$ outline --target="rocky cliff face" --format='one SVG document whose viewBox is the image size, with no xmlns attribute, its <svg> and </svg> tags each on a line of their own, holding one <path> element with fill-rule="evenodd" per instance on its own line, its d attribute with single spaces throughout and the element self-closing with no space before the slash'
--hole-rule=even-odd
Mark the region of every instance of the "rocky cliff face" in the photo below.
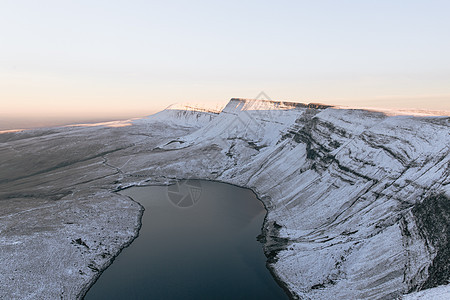
<svg viewBox="0 0 450 300">
<path fill-rule="evenodd" d="M 210 111 L 174 109 L 143 120 L 135 121 L 133 126 L 121 128 L 65 128 L 1 135 L 3 166 L 13 171 L 0 173 L 0 206 L 4 208 L 18 201 L 25 203 L 28 217 L 39 220 L 39 207 L 50 204 L 30 200 L 54 198 L 52 204 L 65 203 L 79 212 L 76 234 L 71 233 L 65 217 L 52 216 L 51 231 L 61 233 L 49 235 L 49 227 L 18 233 L 14 229 L 21 221 L 10 222 L 10 213 L 1 218 L 4 251 L 0 255 L 21 266 L 21 257 L 15 254 L 18 246 L 10 241 L 21 241 L 21 249 L 33 244 L 30 234 L 38 235 L 48 244 L 59 244 L 53 251 L 72 254 L 56 263 L 49 263 L 58 276 L 49 276 L 53 296 L 88 287 L 97 273 L 87 266 L 95 265 L 98 273 L 134 237 L 131 228 L 139 227 L 136 218 L 123 218 L 123 214 L 139 216 L 140 208 L 113 192 L 126 186 L 144 184 L 167 184 L 181 178 L 198 178 L 224 181 L 253 189 L 268 208 L 263 240 L 270 267 L 276 275 L 296 297 L 318 299 L 392 299 L 407 293 L 448 283 L 450 277 L 448 258 L 450 175 L 450 117 L 389 116 L 384 113 L 350 109 L 337 109 L 326 105 L 232 99 L 220 113 Z M 111 238 L 116 243 L 107 249 L 108 255 L 100 256 L 105 250 L 96 244 Z M 4 295 L 13 289 L 7 275 L 0 275 L 0 280 L 6 284 Z M 100 215 L 109 216 L 110 225 L 101 223 Z M 88 248 L 69 242 L 81 238 Z M 101 197 L 98 207 L 92 210 L 85 205 L 96 206 L 94 199 Z M 24 276 L 19 279 L 33 283 L 33 277 Z M 34 160 L 25 155 L 32 147 Z M 5 266 L 0 274 L 9 274 L 9 267 Z M 116 208 L 126 204 L 126 213 Z M 71 268 L 73 261 L 77 261 L 77 269 Z M 115 205 L 104 205 L 109 201 Z"/>
<path fill-rule="evenodd" d="M 271 257 L 271 264 L 278 276 L 298 295 L 315 299 L 347 298 L 394 298 L 404 293 L 447 283 L 450 274 L 446 263 L 447 231 L 433 235 L 437 225 L 447 229 L 448 219 L 446 208 L 448 204 L 450 161 L 449 117 L 387 116 L 383 113 L 360 110 L 336 109 L 319 105 L 308 105 L 233 99 L 225 109 L 225 115 L 220 115 L 205 127 L 184 139 L 193 152 L 213 144 L 220 148 L 214 163 L 223 165 L 216 179 L 253 188 L 268 206 L 267 232 L 274 235 L 279 242 L 266 245 Z M 428 199 L 440 199 L 440 205 L 430 205 Z M 273 249 L 278 251 L 275 257 Z"/>
<path fill-rule="evenodd" d="M 431 263 L 427 269 L 414 270 L 417 275 L 426 272 L 428 276 L 409 285 L 412 290 L 421 290 L 447 284 L 449 280 L 450 276 L 450 198 L 443 193 L 440 194 L 431 194 L 413 207 L 410 212 L 412 214 L 414 223 L 421 238 L 429 253 L 434 256 Z M 410 235 L 408 231 L 404 231 L 404 235 L 405 239 L 410 239 Z"/>
</svg>

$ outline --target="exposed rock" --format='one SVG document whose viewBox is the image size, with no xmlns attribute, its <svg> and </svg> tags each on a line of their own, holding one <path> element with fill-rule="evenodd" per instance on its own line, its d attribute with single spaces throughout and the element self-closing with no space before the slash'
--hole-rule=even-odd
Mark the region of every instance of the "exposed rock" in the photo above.
<svg viewBox="0 0 450 300">
<path fill-rule="evenodd" d="M 420 203 L 416 204 L 412 209 L 412 213 L 414 217 L 422 238 L 426 240 L 426 244 L 432 249 L 435 255 L 428 269 L 428 278 L 418 288 L 421 290 L 438 286 L 448 284 L 450 280 L 450 198 L 443 194 L 432 194 L 426 198 Z"/>
</svg>

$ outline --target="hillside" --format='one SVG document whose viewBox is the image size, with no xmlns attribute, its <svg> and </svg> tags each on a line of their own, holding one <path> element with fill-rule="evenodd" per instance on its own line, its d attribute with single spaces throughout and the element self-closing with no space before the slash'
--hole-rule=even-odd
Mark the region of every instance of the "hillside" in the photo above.
<svg viewBox="0 0 450 300">
<path fill-rule="evenodd" d="M 450 277 L 449 255 L 450 215 L 450 118 L 446 116 L 412 116 L 357 109 L 347 109 L 318 104 L 232 99 L 222 111 L 174 107 L 145 119 L 130 121 L 130 126 L 118 127 L 99 126 L 53 128 L 1 134 L 0 205 L 0 259 L 7 262 L 0 266 L 0 280 L 3 284 L 0 297 L 21 298 L 31 293 L 42 298 L 81 296 L 116 254 L 136 236 L 142 211 L 138 204 L 114 192 L 130 185 L 168 184 L 177 179 L 196 178 L 216 180 L 251 188 L 266 205 L 268 212 L 265 223 L 263 240 L 269 266 L 295 297 L 318 299 L 392 299 L 407 293 L 447 284 Z"/>
</svg>

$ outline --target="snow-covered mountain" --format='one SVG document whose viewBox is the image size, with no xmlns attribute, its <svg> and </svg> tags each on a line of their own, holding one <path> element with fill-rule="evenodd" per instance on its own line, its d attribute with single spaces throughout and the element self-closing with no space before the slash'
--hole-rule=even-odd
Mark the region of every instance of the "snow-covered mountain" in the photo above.
<svg viewBox="0 0 450 300">
<path fill-rule="evenodd" d="M 214 107 L 203 107 L 198 104 L 173 104 L 168 107 L 162 111 L 143 119 L 136 120 L 135 123 L 141 123 L 164 122 L 169 122 L 177 126 L 185 126 L 189 127 L 200 128 L 204 126 L 213 119 L 220 113 L 222 109 L 220 106 Z"/>
<path fill-rule="evenodd" d="M 266 246 L 269 255 L 276 255 L 270 264 L 290 290 L 301 296 L 315 299 L 348 298 L 394 298 L 404 293 L 449 282 L 448 260 L 449 209 L 450 135 L 448 117 L 387 116 L 383 113 L 352 109 L 335 109 L 328 106 L 232 99 L 220 115 L 201 129 L 184 138 L 179 150 L 200 152 L 211 145 L 217 145 L 219 152 L 212 161 L 214 166 L 221 165 L 215 179 L 252 188 L 270 208 L 265 229 L 275 235 L 275 241 L 268 242 Z M 192 169 L 187 172 L 195 176 L 196 170 Z"/>
<path fill-rule="evenodd" d="M 141 210 L 136 204 L 113 191 L 127 186 L 149 184 L 168 184 L 177 179 L 198 178 L 222 181 L 251 188 L 266 205 L 268 212 L 264 226 L 264 244 L 269 266 L 295 297 L 307 299 L 393 299 L 407 293 L 447 284 L 450 278 L 450 199 L 450 118 L 446 116 L 414 116 L 357 109 L 345 109 L 318 104 L 232 99 L 221 112 L 194 108 L 173 107 L 146 119 L 132 121 L 132 126 L 113 128 L 101 126 L 95 127 L 58 128 L 0 135 L 2 165 L 13 172 L 0 171 L 0 205 L 14 211 L 0 216 L 2 235 L 0 258 L 13 262 L 2 267 L 0 274 L 10 274 L 12 266 L 22 266 L 21 256 L 17 250 L 35 245 L 30 232 L 52 247 L 53 258 L 59 263 L 48 263 L 56 275 L 48 273 L 46 278 L 57 283 L 48 288 L 43 282 L 43 292 L 37 295 L 81 295 L 117 253 L 136 236 Z M 56 212 L 49 220 L 53 234 L 44 226 L 36 231 L 24 230 L 19 234 L 10 228 L 20 225 L 11 216 L 22 212 L 11 208 L 14 203 L 21 203 L 29 219 L 39 219 L 41 206 Z M 21 295 L 8 280 L 8 275 L 0 275 L 0 281 L 7 283 L 2 295 Z M 68 226 L 64 208 L 71 207 L 78 215 L 71 217 Z M 22 280 L 26 287 L 37 280 L 23 274 Z M 76 242 L 79 237 L 89 248 Z M 52 197 L 59 201 L 47 202 Z"/>
</svg>

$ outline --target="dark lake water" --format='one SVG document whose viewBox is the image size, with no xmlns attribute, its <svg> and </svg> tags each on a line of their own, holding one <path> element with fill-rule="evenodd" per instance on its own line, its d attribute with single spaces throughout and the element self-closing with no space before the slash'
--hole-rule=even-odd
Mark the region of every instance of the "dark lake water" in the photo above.
<svg viewBox="0 0 450 300">
<path fill-rule="evenodd" d="M 256 239 L 260 232 L 266 211 L 263 205 L 250 190 L 216 182 L 202 181 L 184 181 L 172 186 L 135 187 L 120 192 L 131 197 L 145 207 L 140 235 L 129 247 L 124 249 L 109 268 L 100 277 L 87 294 L 85 299 L 288 299 L 283 289 L 278 286 L 265 265 L 266 259 L 263 253 L 262 246 Z"/>
</svg>

